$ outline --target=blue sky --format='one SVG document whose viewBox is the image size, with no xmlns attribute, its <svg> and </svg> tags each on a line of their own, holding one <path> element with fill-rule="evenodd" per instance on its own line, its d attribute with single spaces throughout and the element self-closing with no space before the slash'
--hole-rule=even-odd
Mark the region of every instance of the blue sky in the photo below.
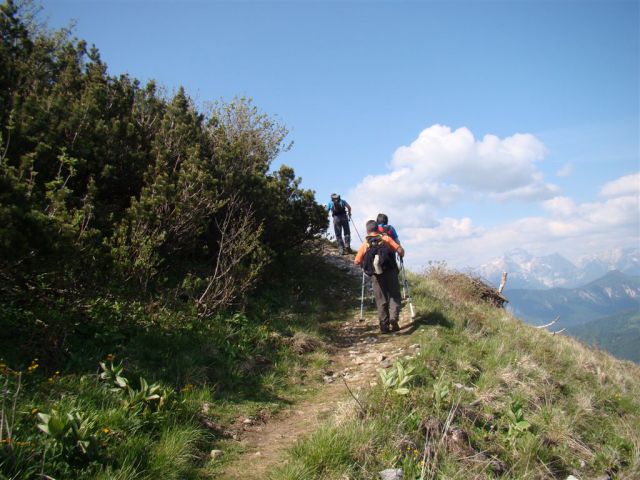
<svg viewBox="0 0 640 480">
<path fill-rule="evenodd" d="M 327 2 L 82 1 L 44 0 L 43 16 L 55 28 L 76 20 L 75 35 L 97 45 L 112 74 L 127 73 L 142 80 L 155 79 L 170 92 L 182 84 L 197 103 L 240 96 L 252 97 L 259 108 L 280 118 L 290 129 L 294 147 L 279 160 L 294 167 L 305 187 L 314 189 L 323 203 L 334 190 L 351 202 L 358 224 L 382 211 L 388 213 L 409 251 L 407 263 L 417 269 L 430 260 L 445 260 L 456 267 L 475 266 L 514 247 L 523 247 L 537 254 L 558 252 L 572 259 L 613 248 L 640 246 L 640 219 L 640 14 L 638 1 L 579 1 Z"/>
</svg>

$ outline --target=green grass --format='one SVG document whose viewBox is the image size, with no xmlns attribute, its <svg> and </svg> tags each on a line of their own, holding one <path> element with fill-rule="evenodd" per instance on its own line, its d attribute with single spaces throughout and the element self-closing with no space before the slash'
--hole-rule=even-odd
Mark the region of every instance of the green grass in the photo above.
<svg viewBox="0 0 640 480">
<path fill-rule="evenodd" d="M 569 337 L 553 335 L 526 325 L 502 310 L 482 304 L 465 275 L 434 269 L 426 275 L 411 277 L 420 326 L 414 334 L 422 348 L 407 361 L 415 368 L 408 395 L 397 395 L 379 385 L 369 391 L 361 401 L 365 408 L 365 414 L 356 412 L 338 425 L 328 425 L 300 443 L 290 453 L 289 463 L 273 474 L 272 479 L 364 479 L 377 478 L 377 472 L 387 468 L 402 468 L 409 479 L 564 478 L 571 474 L 579 478 L 594 478 L 607 474 L 617 479 L 633 478 L 640 470 L 640 369 L 631 363 L 619 361 L 602 352 L 589 350 Z"/>
<path fill-rule="evenodd" d="M 5 426 L 0 447 L 0 478 L 41 478 L 41 474 L 70 479 L 114 478 L 129 479 L 175 478 L 186 479 L 214 478 L 221 464 L 241 452 L 236 442 L 225 437 L 241 418 L 269 415 L 314 392 L 328 357 L 322 350 L 326 324 L 342 317 L 346 291 L 358 289 L 342 273 L 310 254 L 291 258 L 283 274 L 273 271 L 274 284 L 255 293 L 241 312 L 224 314 L 208 320 L 199 319 L 188 306 L 163 306 L 100 298 L 85 307 L 86 319 L 74 326 L 72 317 L 63 322 L 73 326 L 67 337 L 66 356 L 52 355 L 30 352 L 30 342 L 6 342 L 1 353 L 0 390 L 3 418 L 7 419 L 11 436 Z M 132 404 L 127 391 L 99 377 L 99 364 L 108 356 L 125 370 L 120 374 L 127 378 L 132 392 L 140 391 L 140 376 L 157 389 L 166 402 L 152 399 Z M 69 430 L 55 438 L 37 429 L 39 413 L 56 413 L 65 422 L 68 414 L 78 414 L 89 423 L 84 437 Z M 3 305 L 4 320 L 19 328 L 21 321 L 30 322 L 44 312 L 30 313 L 15 305 Z M 222 460 L 208 457 L 214 447 L 226 450 Z M 84 453 L 77 442 L 86 440 L 92 447 Z M 51 314 L 64 316 L 62 307 Z"/>
<path fill-rule="evenodd" d="M 150 453 L 148 472 L 152 477 L 159 478 L 163 478 L 168 480 L 188 478 L 191 469 L 191 465 L 196 455 L 196 447 L 204 433 L 195 426 L 180 426 L 174 425 L 164 427 L 159 439 L 153 446 Z"/>
</svg>

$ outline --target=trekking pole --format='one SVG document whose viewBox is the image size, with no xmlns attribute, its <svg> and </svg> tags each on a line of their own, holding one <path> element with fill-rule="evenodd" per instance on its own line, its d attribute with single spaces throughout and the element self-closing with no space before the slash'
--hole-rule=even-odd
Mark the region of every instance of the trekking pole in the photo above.
<svg viewBox="0 0 640 480">
<path fill-rule="evenodd" d="M 404 280 L 401 284 L 402 290 L 402 299 L 405 300 L 407 299 L 407 295 L 405 286 L 405 282 Z M 402 265 L 402 256 L 401 258 L 398 254 L 398 257 Z M 404 269 L 401 269 L 401 274 L 403 270 Z"/>
<path fill-rule="evenodd" d="M 354 229 L 356 232 L 361 243 L 363 243 L 362 237 L 360 235 L 355 224 L 355 223 L 349 215 L 349 219 L 353 225 Z"/>
<path fill-rule="evenodd" d="M 365 273 L 363 269 L 362 276 L 362 281 L 361 300 L 360 317 L 360 321 L 364 320 L 363 319 L 364 296 L 365 284 Z"/>
<path fill-rule="evenodd" d="M 415 318 L 415 313 L 411 295 L 410 292 L 403 261 L 402 256 L 400 259 L 402 274 L 403 272 L 403 282 L 407 292 L 407 297 L 410 308 L 411 316 L 412 319 Z"/>
</svg>

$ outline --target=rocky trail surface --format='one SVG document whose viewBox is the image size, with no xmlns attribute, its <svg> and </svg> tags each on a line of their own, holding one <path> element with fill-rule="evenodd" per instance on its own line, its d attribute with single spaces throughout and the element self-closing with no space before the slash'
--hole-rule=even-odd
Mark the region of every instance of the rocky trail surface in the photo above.
<svg viewBox="0 0 640 480">
<path fill-rule="evenodd" d="M 360 320 L 359 305 L 345 315 L 344 321 L 334 328 L 329 341 L 329 362 L 324 374 L 324 383 L 313 396 L 282 411 L 270 418 L 247 420 L 238 439 L 243 447 L 243 452 L 237 460 L 227 465 L 219 478 L 227 480 L 238 479 L 268 479 L 269 472 L 286 460 L 284 452 L 328 420 L 336 420 L 358 408 L 357 399 L 360 391 L 376 384 L 378 368 L 390 366 L 397 358 L 415 354 L 420 346 L 411 342 L 416 325 L 411 321 L 408 307 L 402 309 L 400 322 L 401 330 L 395 334 L 381 335 L 378 328 L 375 308 L 369 300 L 365 306 L 364 319 Z M 339 256 L 331 249 L 324 250 L 324 258 L 347 274 L 361 277 L 361 270 L 353 264 L 353 256 Z"/>
</svg>

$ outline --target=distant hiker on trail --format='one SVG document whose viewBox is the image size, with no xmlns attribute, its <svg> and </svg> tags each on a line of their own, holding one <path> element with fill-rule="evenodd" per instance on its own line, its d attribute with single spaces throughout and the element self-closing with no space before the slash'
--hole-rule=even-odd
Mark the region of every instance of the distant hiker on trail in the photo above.
<svg viewBox="0 0 640 480">
<path fill-rule="evenodd" d="M 376 220 L 378 228 L 378 232 L 388 234 L 396 243 L 400 244 L 399 238 L 397 233 L 394 227 L 388 224 L 389 223 L 388 216 L 382 213 L 379 213 Z"/>
<path fill-rule="evenodd" d="M 332 193 L 330 202 L 327 205 L 327 210 L 332 213 L 333 217 L 334 230 L 339 252 L 341 255 L 345 253 L 351 253 L 350 242 L 350 232 L 349 221 L 351 217 L 351 206 L 346 201 L 341 199 L 339 194 Z M 344 231 L 344 241 L 343 238 L 343 229 Z"/>
<path fill-rule="evenodd" d="M 402 259 L 405 253 L 404 249 L 388 235 L 378 232 L 378 222 L 371 220 L 366 223 L 366 233 L 365 242 L 360 246 L 354 261 L 356 265 L 361 265 L 365 274 L 371 276 L 374 294 L 378 313 L 380 328 L 382 333 L 387 333 L 399 330 L 399 317 L 401 306 L 401 298 L 399 280 L 399 271 L 395 257 L 396 251 Z"/>
</svg>

